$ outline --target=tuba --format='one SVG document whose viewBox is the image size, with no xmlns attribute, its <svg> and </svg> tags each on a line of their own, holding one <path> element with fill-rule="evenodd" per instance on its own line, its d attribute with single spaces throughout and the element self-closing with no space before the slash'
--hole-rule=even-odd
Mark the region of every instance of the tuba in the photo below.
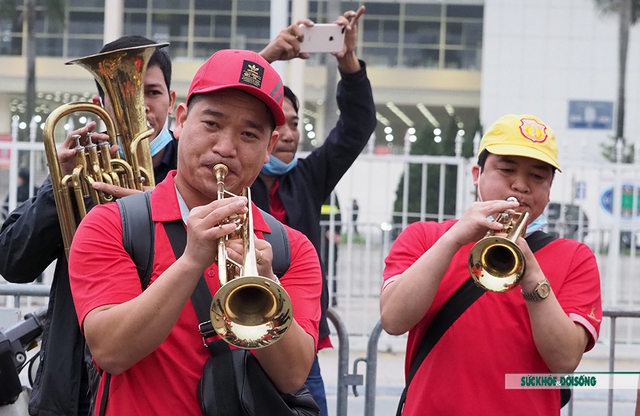
<svg viewBox="0 0 640 416">
<path fill-rule="evenodd" d="M 477 242 L 472 248 L 468 260 L 469 271 L 476 284 L 487 291 L 498 292 L 506 292 L 516 287 L 524 275 L 525 269 L 525 262 L 523 253 L 515 243 L 516 239 L 520 236 L 524 237 L 529 216 L 528 212 L 512 214 L 508 212 L 501 212 L 494 221 L 504 224 L 503 232 L 507 234 L 506 236 L 496 236 L 493 231 L 489 231 L 486 236 Z"/>
<path fill-rule="evenodd" d="M 115 121 L 100 105 L 80 102 L 66 104 L 54 110 L 46 119 L 43 131 L 43 138 L 65 249 L 68 258 L 72 239 L 77 227 L 74 204 L 77 208 L 80 220 L 87 214 L 85 199 L 90 197 L 94 205 L 113 201 L 113 196 L 98 192 L 91 187 L 94 182 L 103 182 L 131 189 L 143 190 L 143 186 L 154 186 L 153 167 L 148 139 L 153 133 L 153 129 L 148 127 L 144 97 L 144 76 L 148 61 L 156 49 L 168 45 L 164 43 L 132 47 L 88 56 L 67 62 L 67 64 L 77 64 L 88 70 L 102 87 L 112 103 Z M 81 146 L 77 137 L 75 161 L 76 165 L 72 173 L 63 177 L 57 154 L 57 148 L 54 135 L 56 125 L 64 117 L 75 112 L 92 112 L 105 123 L 108 141 Z M 123 158 L 118 155 L 112 157 L 108 149 L 115 144 L 119 145 Z"/>
<path fill-rule="evenodd" d="M 238 348 L 249 349 L 261 348 L 272 344 L 281 338 L 290 326 L 292 321 L 292 303 L 289 296 L 280 283 L 258 275 L 252 214 L 251 209 L 250 188 L 245 188 L 242 194 L 248 198 L 249 212 L 243 216 L 233 216 L 226 221 L 236 223 L 236 231 L 218 241 L 218 265 L 220 288 L 213 297 L 210 309 L 210 317 L 213 328 L 226 342 Z M 235 237 L 241 237 L 243 244 L 243 264 L 239 264 L 227 258 L 225 241 Z M 222 164 L 216 164 L 213 169 L 217 180 L 217 198 L 221 199 L 228 195 L 236 196 L 224 189 L 224 180 L 229 168 Z"/>
</svg>

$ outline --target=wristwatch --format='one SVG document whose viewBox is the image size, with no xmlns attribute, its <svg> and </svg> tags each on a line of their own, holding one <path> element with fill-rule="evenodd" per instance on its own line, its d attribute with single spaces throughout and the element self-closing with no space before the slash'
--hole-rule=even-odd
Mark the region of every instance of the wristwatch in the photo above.
<svg viewBox="0 0 640 416">
<path fill-rule="evenodd" d="M 548 280 L 546 278 L 537 284 L 535 288 L 532 292 L 526 292 L 522 291 L 522 295 L 526 301 L 540 301 L 548 297 L 551 291 L 551 288 Z"/>
</svg>

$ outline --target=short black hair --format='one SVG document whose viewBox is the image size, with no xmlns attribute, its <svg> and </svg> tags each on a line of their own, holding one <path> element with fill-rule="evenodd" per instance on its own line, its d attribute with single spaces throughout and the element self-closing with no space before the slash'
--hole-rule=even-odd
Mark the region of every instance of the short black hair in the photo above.
<svg viewBox="0 0 640 416">
<path fill-rule="evenodd" d="M 299 111 L 299 102 L 297 97 L 288 86 L 284 86 L 284 97 L 288 99 L 292 104 L 296 113 L 297 115 Z"/>
<path fill-rule="evenodd" d="M 104 45 L 100 52 L 100 53 L 113 51 L 120 49 L 148 45 L 154 44 L 158 43 L 141 35 L 131 35 L 127 36 L 123 36 L 111 42 Z M 172 73 L 172 63 L 168 53 L 164 48 L 159 48 L 154 51 L 147 64 L 147 68 L 157 66 L 161 69 L 168 90 L 170 90 Z M 96 80 L 96 84 L 101 100 L 104 102 L 105 93 L 100 85 Z"/>
</svg>

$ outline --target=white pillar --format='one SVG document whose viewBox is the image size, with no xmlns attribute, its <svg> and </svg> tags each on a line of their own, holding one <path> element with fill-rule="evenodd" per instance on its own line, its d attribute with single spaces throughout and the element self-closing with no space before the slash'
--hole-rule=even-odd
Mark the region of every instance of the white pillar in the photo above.
<svg viewBox="0 0 640 416">
<path fill-rule="evenodd" d="M 288 0 L 271 0 L 270 29 L 270 40 L 274 40 L 282 30 L 289 26 L 288 17 Z M 279 74 L 285 84 L 287 83 L 286 74 L 288 61 L 276 61 L 271 64 Z"/>
<path fill-rule="evenodd" d="M 105 0 L 105 10 L 103 42 L 105 44 L 117 39 L 123 35 L 124 7 L 124 0 Z"/>
</svg>

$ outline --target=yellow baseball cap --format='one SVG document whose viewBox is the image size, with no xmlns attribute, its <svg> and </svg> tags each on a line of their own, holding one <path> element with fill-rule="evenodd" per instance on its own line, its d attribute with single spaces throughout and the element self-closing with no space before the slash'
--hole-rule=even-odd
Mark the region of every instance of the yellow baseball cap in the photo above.
<svg viewBox="0 0 640 416">
<path fill-rule="evenodd" d="M 527 157 L 539 160 L 549 164 L 561 172 L 558 162 L 558 150 L 555 135 L 552 129 L 535 116 L 526 114 L 522 115 L 509 114 L 498 119 L 484 134 L 480 143 L 479 154 L 485 149 L 495 155 L 510 155 Z"/>
</svg>

